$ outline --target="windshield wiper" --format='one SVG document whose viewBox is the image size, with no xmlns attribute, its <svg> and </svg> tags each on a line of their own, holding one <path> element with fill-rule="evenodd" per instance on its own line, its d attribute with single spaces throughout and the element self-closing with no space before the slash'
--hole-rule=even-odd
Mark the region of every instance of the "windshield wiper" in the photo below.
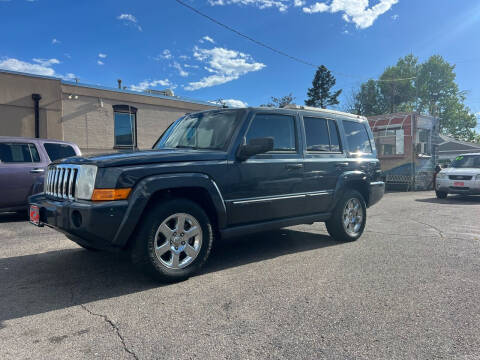
<svg viewBox="0 0 480 360">
<path fill-rule="evenodd" d="M 174 147 L 177 148 L 182 148 L 193 149 L 197 149 L 197 147 L 188 145 L 178 145 Z"/>
</svg>

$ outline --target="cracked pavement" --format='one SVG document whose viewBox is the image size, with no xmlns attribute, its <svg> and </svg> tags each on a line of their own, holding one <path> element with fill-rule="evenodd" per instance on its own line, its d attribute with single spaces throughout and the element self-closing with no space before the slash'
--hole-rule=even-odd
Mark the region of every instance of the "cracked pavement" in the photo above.
<svg viewBox="0 0 480 360">
<path fill-rule="evenodd" d="M 389 193 L 379 204 L 369 209 L 366 232 L 358 242 L 337 244 L 328 237 L 323 224 L 303 225 L 217 243 L 202 274 L 181 283 L 165 285 L 156 283 L 135 270 L 124 255 L 85 251 L 52 229 L 35 227 L 13 215 L 0 215 L 0 359 L 111 359 L 276 359 L 361 358 L 480 359 L 480 197 L 450 197 L 446 200 L 436 200 L 433 192 Z"/>
</svg>

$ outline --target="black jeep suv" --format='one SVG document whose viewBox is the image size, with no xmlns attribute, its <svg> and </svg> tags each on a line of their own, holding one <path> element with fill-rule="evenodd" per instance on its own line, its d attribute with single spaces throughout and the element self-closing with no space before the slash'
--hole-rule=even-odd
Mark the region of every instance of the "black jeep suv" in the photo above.
<svg viewBox="0 0 480 360">
<path fill-rule="evenodd" d="M 333 111 L 293 106 L 282 109 L 264 108 L 224 109 L 189 114 L 179 119 L 168 128 L 151 150 L 86 157 L 76 157 L 54 162 L 49 167 L 43 193 L 31 197 L 31 221 L 39 225 L 47 225 L 65 233 L 67 237 L 87 249 L 129 250 L 135 263 L 157 278 L 168 281 L 182 280 L 197 272 L 207 260 L 214 241 L 292 225 L 325 222 L 331 236 L 340 241 L 354 241 L 362 235 L 366 221 L 366 208 L 378 202 L 384 194 L 384 185 L 371 131 L 366 120 L 361 117 Z"/>
</svg>

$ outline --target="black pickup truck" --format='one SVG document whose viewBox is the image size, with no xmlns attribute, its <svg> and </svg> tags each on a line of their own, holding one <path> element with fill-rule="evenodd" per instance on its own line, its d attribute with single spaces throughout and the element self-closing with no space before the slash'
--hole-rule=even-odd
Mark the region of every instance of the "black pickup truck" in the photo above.
<svg viewBox="0 0 480 360">
<path fill-rule="evenodd" d="M 366 223 L 366 208 L 381 200 L 385 189 L 372 135 L 367 121 L 362 117 L 334 111 L 295 106 L 281 109 L 265 108 L 222 109 L 189 114 L 179 119 L 168 128 L 151 150 L 86 157 L 74 157 L 52 163 L 48 169 L 44 192 L 30 198 L 30 221 L 37 225 L 47 225 L 65 233 L 67 237 L 86 249 L 129 250 L 133 261 L 150 274 L 163 281 L 180 281 L 198 271 L 207 260 L 214 241 L 293 225 L 325 222 L 330 235 L 339 241 L 352 241 L 360 238 Z"/>
</svg>

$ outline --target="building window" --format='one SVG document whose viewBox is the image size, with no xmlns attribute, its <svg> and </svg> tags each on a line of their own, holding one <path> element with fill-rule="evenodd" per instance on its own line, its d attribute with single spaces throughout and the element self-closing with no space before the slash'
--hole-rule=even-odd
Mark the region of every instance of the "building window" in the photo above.
<svg viewBox="0 0 480 360">
<path fill-rule="evenodd" d="M 417 154 L 430 155 L 431 155 L 431 131 L 428 129 L 418 129 L 417 134 L 417 139 L 416 150 Z"/>
<path fill-rule="evenodd" d="M 114 144 L 115 148 L 135 148 L 137 145 L 137 108 L 126 105 L 113 105 L 114 115 L 114 137 L 115 135 Z"/>
<path fill-rule="evenodd" d="M 404 155 L 404 129 L 398 128 L 389 128 L 387 129 L 379 129 L 374 132 L 374 136 L 379 156 L 400 155 Z"/>
</svg>

